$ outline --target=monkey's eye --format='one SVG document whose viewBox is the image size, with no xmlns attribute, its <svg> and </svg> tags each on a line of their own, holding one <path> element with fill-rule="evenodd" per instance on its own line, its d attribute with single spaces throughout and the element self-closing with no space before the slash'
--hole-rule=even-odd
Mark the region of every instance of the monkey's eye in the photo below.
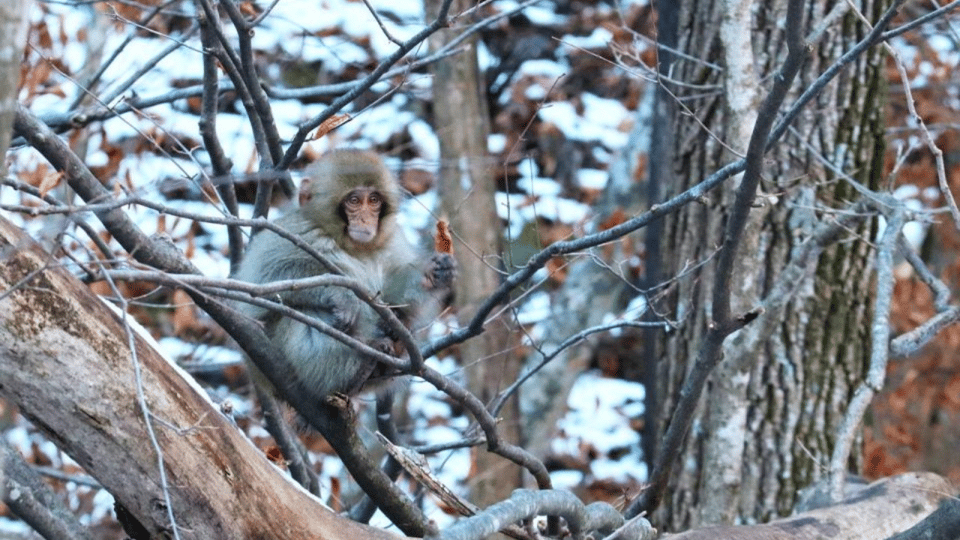
<svg viewBox="0 0 960 540">
<path fill-rule="evenodd" d="M 376 205 L 381 203 L 381 199 L 380 195 L 376 193 L 372 193 L 369 198 L 369 202 Z"/>
<path fill-rule="evenodd" d="M 357 195 L 350 195 L 347 200 L 347 203 L 351 205 L 357 205 L 361 204 L 361 200 L 359 196 Z"/>
</svg>

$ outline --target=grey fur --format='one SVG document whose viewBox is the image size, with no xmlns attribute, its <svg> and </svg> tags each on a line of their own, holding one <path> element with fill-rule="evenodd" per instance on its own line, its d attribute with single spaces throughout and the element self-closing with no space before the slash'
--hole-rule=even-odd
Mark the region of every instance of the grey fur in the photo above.
<svg viewBox="0 0 960 540">
<path fill-rule="evenodd" d="M 276 223 L 308 243 L 342 271 L 344 275 L 356 279 L 370 292 L 395 309 L 408 325 L 436 315 L 440 299 L 449 295 L 454 272 L 453 259 L 449 254 L 435 254 L 431 259 L 407 242 L 394 223 L 401 192 L 398 183 L 375 154 L 356 151 L 338 151 L 321 158 L 313 172 L 308 195 L 300 208 L 278 219 Z M 318 399 L 335 392 L 351 395 L 370 388 L 370 378 L 384 374 L 375 362 L 362 356 L 356 350 L 305 324 L 243 302 L 237 306 L 244 314 L 263 322 L 267 333 L 293 370 L 285 377 L 294 377 L 308 388 L 313 388 Z M 279 298 L 285 305 L 324 321 L 347 334 L 384 352 L 393 352 L 393 341 L 384 331 L 377 314 L 349 290 L 341 287 L 327 286 L 279 293 Z M 246 255 L 234 278 L 258 284 L 328 274 L 327 268 L 306 252 L 270 230 L 263 230 L 252 239 Z M 357 245 L 345 233 L 345 224 L 337 209 L 344 196 L 358 186 L 375 186 L 386 199 L 377 237 L 369 244 Z M 268 384 L 262 374 L 253 369 L 253 376 L 258 384 Z"/>
</svg>

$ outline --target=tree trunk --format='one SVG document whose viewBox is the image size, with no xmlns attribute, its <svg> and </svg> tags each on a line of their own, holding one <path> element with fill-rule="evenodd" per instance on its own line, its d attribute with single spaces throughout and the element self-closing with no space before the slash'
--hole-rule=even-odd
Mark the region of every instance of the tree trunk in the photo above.
<svg viewBox="0 0 960 540">
<path fill-rule="evenodd" d="M 467 50 L 433 64 L 433 89 L 434 121 L 440 140 L 441 159 L 439 188 L 444 215 L 449 216 L 458 266 L 456 305 L 461 325 L 473 317 L 476 307 L 496 289 L 500 282 L 501 252 L 501 230 L 495 206 L 493 172 L 487 157 L 488 115 L 481 92 L 481 84 L 476 55 L 476 37 L 466 41 Z M 510 352 L 510 328 L 506 319 L 499 318 L 487 323 L 485 333 L 460 345 L 460 358 L 467 374 L 469 389 L 486 403 L 517 378 L 521 360 Z M 482 507 L 507 499 L 522 482 L 522 471 L 519 466 L 477 448 L 474 461 L 475 473 L 471 479 L 471 501 Z M 503 410 L 500 434 L 511 443 L 520 443 L 520 422 L 515 396 Z M 439 32 L 431 38 L 431 48 L 435 50 L 459 35 L 464 29 L 459 27 Z M 453 14 L 473 6 L 467 0 L 456 0 L 450 10 Z M 433 0 L 427 2 L 428 13 L 437 12 L 440 2 Z"/>
<path fill-rule="evenodd" d="M 174 516 L 181 539 L 322 538 L 329 539 L 398 538 L 394 535 L 338 517 L 279 472 L 209 400 L 203 391 L 163 358 L 115 313 L 10 222 L 0 219 L 0 372 L 0 396 L 19 406 L 21 412 L 108 490 L 116 500 L 157 538 L 171 534 L 169 512 Z"/>
<path fill-rule="evenodd" d="M 0 6 L 0 156 L 6 156 L 10 141 L 16 109 L 18 83 L 20 66 L 26 41 L 29 17 L 28 13 L 31 2 L 27 0 L 8 0 Z M 6 175 L 6 159 L 0 162 L 0 174 Z"/>
<path fill-rule="evenodd" d="M 797 490 L 819 479 L 834 447 L 834 433 L 848 401 L 867 364 L 872 284 L 867 277 L 871 251 L 869 243 L 853 239 L 827 248 L 791 303 L 772 338 L 756 350 L 744 350 L 728 339 L 723 360 L 710 378 L 663 503 L 654 521 L 667 530 L 683 530 L 701 525 L 729 523 L 737 519 L 765 521 L 792 510 Z M 880 54 L 876 49 L 856 59 L 793 124 L 796 130 L 767 155 L 764 178 L 741 248 L 732 308 L 739 314 L 758 305 L 812 226 L 853 197 L 853 189 L 822 164 L 825 158 L 870 188 L 883 174 L 882 81 Z M 681 103 L 673 121 L 673 179 L 661 187 L 665 199 L 695 184 L 745 151 L 757 105 L 770 83 L 769 78 L 787 53 L 782 34 L 785 2 L 774 0 L 755 2 L 701 0 L 684 4 L 679 13 L 679 50 L 702 61 L 674 58 L 673 78 L 690 85 L 667 85 Z M 682 379 L 695 358 L 709 324 L 713 264 L 690 273 L 689 266 L 709 260 L 722 241 L 725 220 L 738 178 L 733 178 L 703 201 L 668 217 L 664 226 L 661 277 L 687 273 L 672 286 L 664 305 L 681 324 L 680 330 L 659 336 L 656 423 L 661 434 L 677 400 Z M 868 30 L 849 13 L 833 24 L 814 48 L 795 85 L 795 96 Z M 816 0 L 805 6 L 807 28 L 813 28 L 840 0 Z M 867 17 L 875 20 L 884 0 L 855 2 Z M 855 233 L 872 238 L 869 221 Z M 854 455 L 849 465 L 858 469 L 860 456 Z"/>
</svg>

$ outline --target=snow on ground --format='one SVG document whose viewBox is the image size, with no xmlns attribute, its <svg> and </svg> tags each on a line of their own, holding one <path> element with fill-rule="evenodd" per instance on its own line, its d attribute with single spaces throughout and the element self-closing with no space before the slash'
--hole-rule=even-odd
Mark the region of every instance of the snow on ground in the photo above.
<svg viewBox="0 0 960 540">
<path fill-rule="evenodd" d="M 554 454 L 575 456 L 594 452 L 599 456 L 589 460 L 589 475 L 594 479 L 608 479 L 623 483 L 647 481 L 647 468 L 640 451 L 640 436 L 630 423 L 641 418 L 644 412 L 644 386 L 638 383 L 601 376 L 598 372 L 590 371 L 579 376 L 570 393 L 568 400 L 569 412 L 557 423 L 562 434 L 553 441 Z M 558 480 L 568 479 L 569 475 L 562 470 Z"/>
<path fill-rule="evenodd" d="M 199 215 L 222 216 L 223 210 L 200 201 L 170 200 L 158 190 L 166 179 L 196 179 L 209 170 L 207 156 L 195 146 L 200 139 L 197 118 L 183 102 L 155 106 L 141 114 L 106 120 L 89 130 L 87 162 L 92 166 L 109 167 L 115 147 L 154 140 L 153 151 L 124 151 L 111 178 L 134 195 Z M 253 35 L 253 46 L 261 53 L 318 65 L 322 72 L 335 75 L 346 67 L 368 64 L 397 50 L 362 3 L 343 0 L 282 0 Z M 569 398 L 570 411 L 559 424 L 563 434 L 555 440 L 557 450 L 591 447 L 601 456 L 591 461 L 587 480 L 639 481 L 647 477 L 639 452 L 639 436 L 630 424 L 642 413 L 643 386 L 587 373 L 581 376 Z M 524 61 L 512 78 L 536 77 L 525 91 L 527 99 L 547 102 L 536 112 L 537 120 L 555 125 L 568 139 L 602 147 L 596 155 L 608 155 L 624 146 L 631 112 L 619 102 L 586 92 L 579 95 L 580 107 L 549 97 L 550 85 L 571 71 L 564 54 L 558 60 L 538 59 Z M 415 155 L 434 173 L 440 156 L 437 132 L 421 117 L 422 97 L 429 89 L 430 77 L 412 74 L 405 80 L 409 93 L 397 92 L 361 111 L 349 109 L 353 119 L 326 138 L 305 144 L 305 151 L 322 152 L 334 145 L 376 147 L 406 135 Z M 156 96 L 185 83 L 196 85 L 202 75 L 198 37 L 189 37 L 188 46 L 170 51 L 173 41 L 140 31 L 103 75 L 112 84 L 98 91 L 98 99 L 118 103 L 126 96 Z M 516 238 L 525 225 L 543 219 L 566 224 L 581 224 L 591 217 L 591 207 L 575 200 L 555 178 L 543 176 L 535 160 L 529 159 L 519 165 L 518 192 L 496 194 L 498 208 Z M 44 18 L 53 36 L 62 33 L 69 38 L 35 54 L 62 58 L 72 73 L 79 73 L 91 58 L 91 47 L 75 38 L 82 33 L 102 37 L 105 55 L 120 47 L 127 35 L 122 26 L 93 20 L 93 11 L 48 2 Z M 230 272 L 223 248 L 227 244 L 225 227 L 204 224 L 201 236 L 193 236 L 191 220 L 166 216 L 134 204 L 123 208 L 148 235 L 164 230 L 183 249 L 193 246 L 193 260 L 208 276 L 225 277 Z M 410 384 L 408 404 L 417 443 L 432 444 L 459 439 L 469 423 L 464 415 L 456 415 L 447 398 L 423 382 Z M 258 157 L 246 117 L 227 111 L 217 115 L 217 131 L 237 174 L 256 172 Z M 192 364 L 238 364 L 241 356 L 233 349 L 164 337 L 159 348 L 168 357 Z M 389 33 L 402 41 L 423 28 L 421 2 L 372 1 Z M 326 105 L 289 100 L 271 100 L 281 137 L 292 138 L 299 123 L 320 113 Z M 406 200 L 400 222 L 411 237 L 432 224 L 438 199 L 435 190 Z M 432 470 L 448 485 L 463 488 L 470 465 L 469 449 L 430 456 Z M 73 81 L 60 76 L 57 89 L 30 97 L 30 108 L 37 114 L 62 113 L 81 91 Z M 28 455 L 36 443 L 44 455 L 64 457 L 54 446 L 23 426 L 5 432 L 6 439 Z M 520 305 L 520 323 L 531 325 L 549 315 L 549 294 L 539 290 Z M 546 1 L 523 11 L 534 25 L 558 27 L 569 22 L 554 3 Z M 603 49 L 611 38 L 609 30 L 599 28 L 586 36 L 565 35 L 561 41 L 569 48 Z M 250 401 L 222 386 L 208 389 L 214 401 L 233 400 L 237 416 L 251 415 L 255 409 Z M 586 189 L 601 190 L 609 178 L 604 170 L 590 167 L 576 173 L 577 184 Z M 336 457 L 313 454 L 323 473 L 324 493 L 330 493 L 330 478 L 345 475 Z M 11 171 L 29 171 L 44 161 L 28 148 L 12 153 Z M 558 470 L 551 473 L 559 486 L 570 486 L 585 480 L 583 472 Z M 101 490 L 90 518 L 111 512 L 112 498 Z M 487 143 L 492 153 L 502 153 L 508 143 L 504 133 L 492 133 Z M 429 360 L 434 368 L 456 376 L 459 370 L 451 358 Z M 120 92 L 115 85 L 155 62 L 147 75 Z M 11 190 L 0 190 L 0 202 L 19 205 L 24 198 Z M 175 140 L 193 141 L 193 146 L 171 150 L 159 142 Z M 494 1 L 495 9 L 505 12 L 518 4 L 513 0 Z M 247 432 L 252 439 L 267 437 L 255 422 Z M 494 65 L 498 60 L 482 45 L 483 64 Z M 25 224 L 33 233 L 44 227 L 42 219 Z M 267 65 L 266 76 L 280 77 L 280 71 Z M 189 14 L 193 4 L 185 2 L 179 7 Z M 242 217 L 249 217 L 250 206 L 242 205 Z M 241 103 L 235 103 L 232 110 L 244 111 Z M 399 170 L 399 159 L 389 164 Z M 33 20 L 42 18 L 37 7 Z M 198 193 L 201 183 L 191 180 Z"/>
</svg>

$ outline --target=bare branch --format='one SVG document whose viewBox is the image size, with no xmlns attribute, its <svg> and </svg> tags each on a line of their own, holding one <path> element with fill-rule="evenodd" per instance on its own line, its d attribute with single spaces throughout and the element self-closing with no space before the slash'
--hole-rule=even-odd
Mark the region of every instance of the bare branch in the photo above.
<svg viewBox="0 0 960 540">
<path fill-rule="evenodd" d="M 205 52 L 203 56 L 203 88 L 201 116 L 199 122 L 199 130 L 215 176 L 225 176 L 230 174 L 233 164 L 226 156 L 216 131 L 216 118 L 219 100 L 217 67 L 215 55 Z M 235 272 L 241 261 L 243 250 L 243 237 L 240 228 L 235 225 L 228 225 L 228 239 L 230 251 L 230 262 L 231 272 Z M 217 183 L 216 187 L 221 199 L 229 214 L 235 217 L 239 214 L 238 201 L 233 183 Z M 217 46 L 211 26 L 219 23 L 208 19 L 204 11 L 197 15 L 201 33 L 201 41 L 205 51 L 212 50 Z"/>
<path fill-rule="evenodd" d="M 951 296 L 951 292 L 944 282 L 935 276 L 933 274 L 919 255 L 908 243 L 902 233 L 898 239 L 898 247 L 900 252 L 912 267 L 921 281 L 927 285 L 934 294 L 934 306 L 939 313 L 949 309 L 949 301 Z"/>
<path fill-rule="evenodd" d="M 385 37 L 390 41 L 397 45 L 402 47 L 403 43 L 392 35 L 385 26 L 375 8 L 370 4 L 369 0 L 363 0 L 364 4 L 367 8 L 380 28 Z"/>
<path fill-rule="evenodd" d="M 510 499 L 493 505 L 473 517 L 462 519 L 439 535 L 426 537 L 432 540 L 478 540 L 495 533 L 505 524 L 528 519 L 541 515 L 555 515 L 564 518 L 570 533 L 574 539 L 582 539 L 586 533 L 599 532 L 605 535 L 612 533 L 624 524 L 624 519 L 619 513 L 606 503 L 596 503 L 586 506 L 571 492 L 550 490 L 536 491 L 520 489 L 513 492 Z"/>
<path fill-rule="evenodd" d="M 882 41 L 882 30 L 888 26 L 906 0 L 895 0 L 875 25 L 872 31 L 828 68 L 811 84 L 791 106 L 783 116 L 776 128 L 771 132 L 766 144 L 768 148 L 777 142 L 786 132 L 794 120 L 812 99 L 818 95 L 826 86 L 833 79 L 842 71 L 844 67 L 873 46 Z"/>
<path fill-rule="evenodd" d="M 889 350 L 890 327 L 889 320 L 894 283 L 893 266 L 893 255 L 905 221 L 902 205 L 897 205 L 891 211 L 884 207 L 877 210 L 884 212 L 887 217 L 886 228 L 877 246 L 876 263 L 876 289 L 871 330 L 871 341 L 870 364 L 865 378 L 856 389 L 838 429 L 829 468 L 830 482 L 829 494 L 832 501 L 839 502 L 843 497 L 847 461 L 861 422 L 875 393 L 881 390 L 886 373 Z M 896 203 L 891 200 L 888 204 Z"/>
<path fill-rule="evenodd" d="M 86 90 L 78 93 L 74 100 L 65 110 L 73 110 L 80 106 L 88 92 L 92 92 L 106 71 L 119 56 L 122 51 L 132 42 L 136 35 L 134 32 L 130 32 L 118 46 L 113 51 L 109 57 L 101 63 L 96 72 L 92 74 L 88 80 L 82 81 L 80 87 Z M 165 9 L 178 0 L 168 0 L 153 8 L 138 24 L 139 27 L 144 27 Z"/>
<path fill-rule="evenodd" d="M 909 85 L 910 80 L 898 52 L 885 42 L 885 48 L 895 61 L 905 94 L 905 101 L 910 117 L 919 126 L 922 139 L 930 152 L 934 156 L 936 167 L 936 175 L 941 194 L 949 209 L 955 228 L 960 232 L 960 210 L 948 184 L 945 167 L 943 153 L 933 139 L 922 118 L 917 112 L 912 92 Z"/>
<path fill-rule="evenodd" d="M 197 27 L 193 25 L 185 34 L 182 40 L 174 40 L 152 58 L 147 61 L 124 81 L 119 84 L 108 93 L 97 100 L 104 103 L 111 103 L 132 86 L 145 75 L 155 68 L 161 61 L 175 51 L 185 46 L 185 41 L 189 38 L 197 31 Z"/>
<path fill-rule="evenodd" d="M 944 16 L 948 13 L 960 7 L 960 0 L 953 1 L 910 22 L 890 30 L 883 33 L 881 38 L 885 41 L 914 29 L 928 22 L 935 20 Z"/>
<path fill-rule="evenodd" d="M 901 357 L 914 353 L 935 337 L 941 330 L 960 321 L 960 307 L 955 306 L 937 314 L 916 328 L 897 337 L 890 343 L 890 354 L 895 357 Z"/>
<path fill-rule="evenodd" d="M 4 439 L 0 439 L 0 501 L 7 505 L 13 513 L 46 538 L 60 538 L 72 540 L 87 540 L 92 538 L 89 531 L 84 528 L 76 517 L 64 505 L 61 499 L 23 459 L 18 452 L 9 446 Z"/>
<path fill-rule="evenodd" d="M 600 325 L 585 329 L 567 338 L 552 351 L 548 354 L 543 354 L 541 359 L 536 365 L 531 367 L 497 396 L 489 407 L 493 415 L 498 415 L 509 398 L 517 392 L 521 386 L 525 383 L 535 374 L 564 351 L 584 340 L 591 335 L 617 329 L 628 328 L 669 328 L 675 325 L 669 321 L 618 321 L 612 323 Z"/>
<path fill-rule="evenodd" d="M 254 30 L 245 20 L 234 0 L 224 0 L 221 4 L 230 18 L 238 34 L 240 50 L 241 72 L 246 87 L 252 99 L 253 109 L 248 109 L 248 115 L 257 117 L 264 132 L 269 153 L 261 156 L 261 170 L 273 168 L 282 156 L 280 138 L 268 99 L 261 86 L 254 59 L 251 38 Z"/>
</svg>

